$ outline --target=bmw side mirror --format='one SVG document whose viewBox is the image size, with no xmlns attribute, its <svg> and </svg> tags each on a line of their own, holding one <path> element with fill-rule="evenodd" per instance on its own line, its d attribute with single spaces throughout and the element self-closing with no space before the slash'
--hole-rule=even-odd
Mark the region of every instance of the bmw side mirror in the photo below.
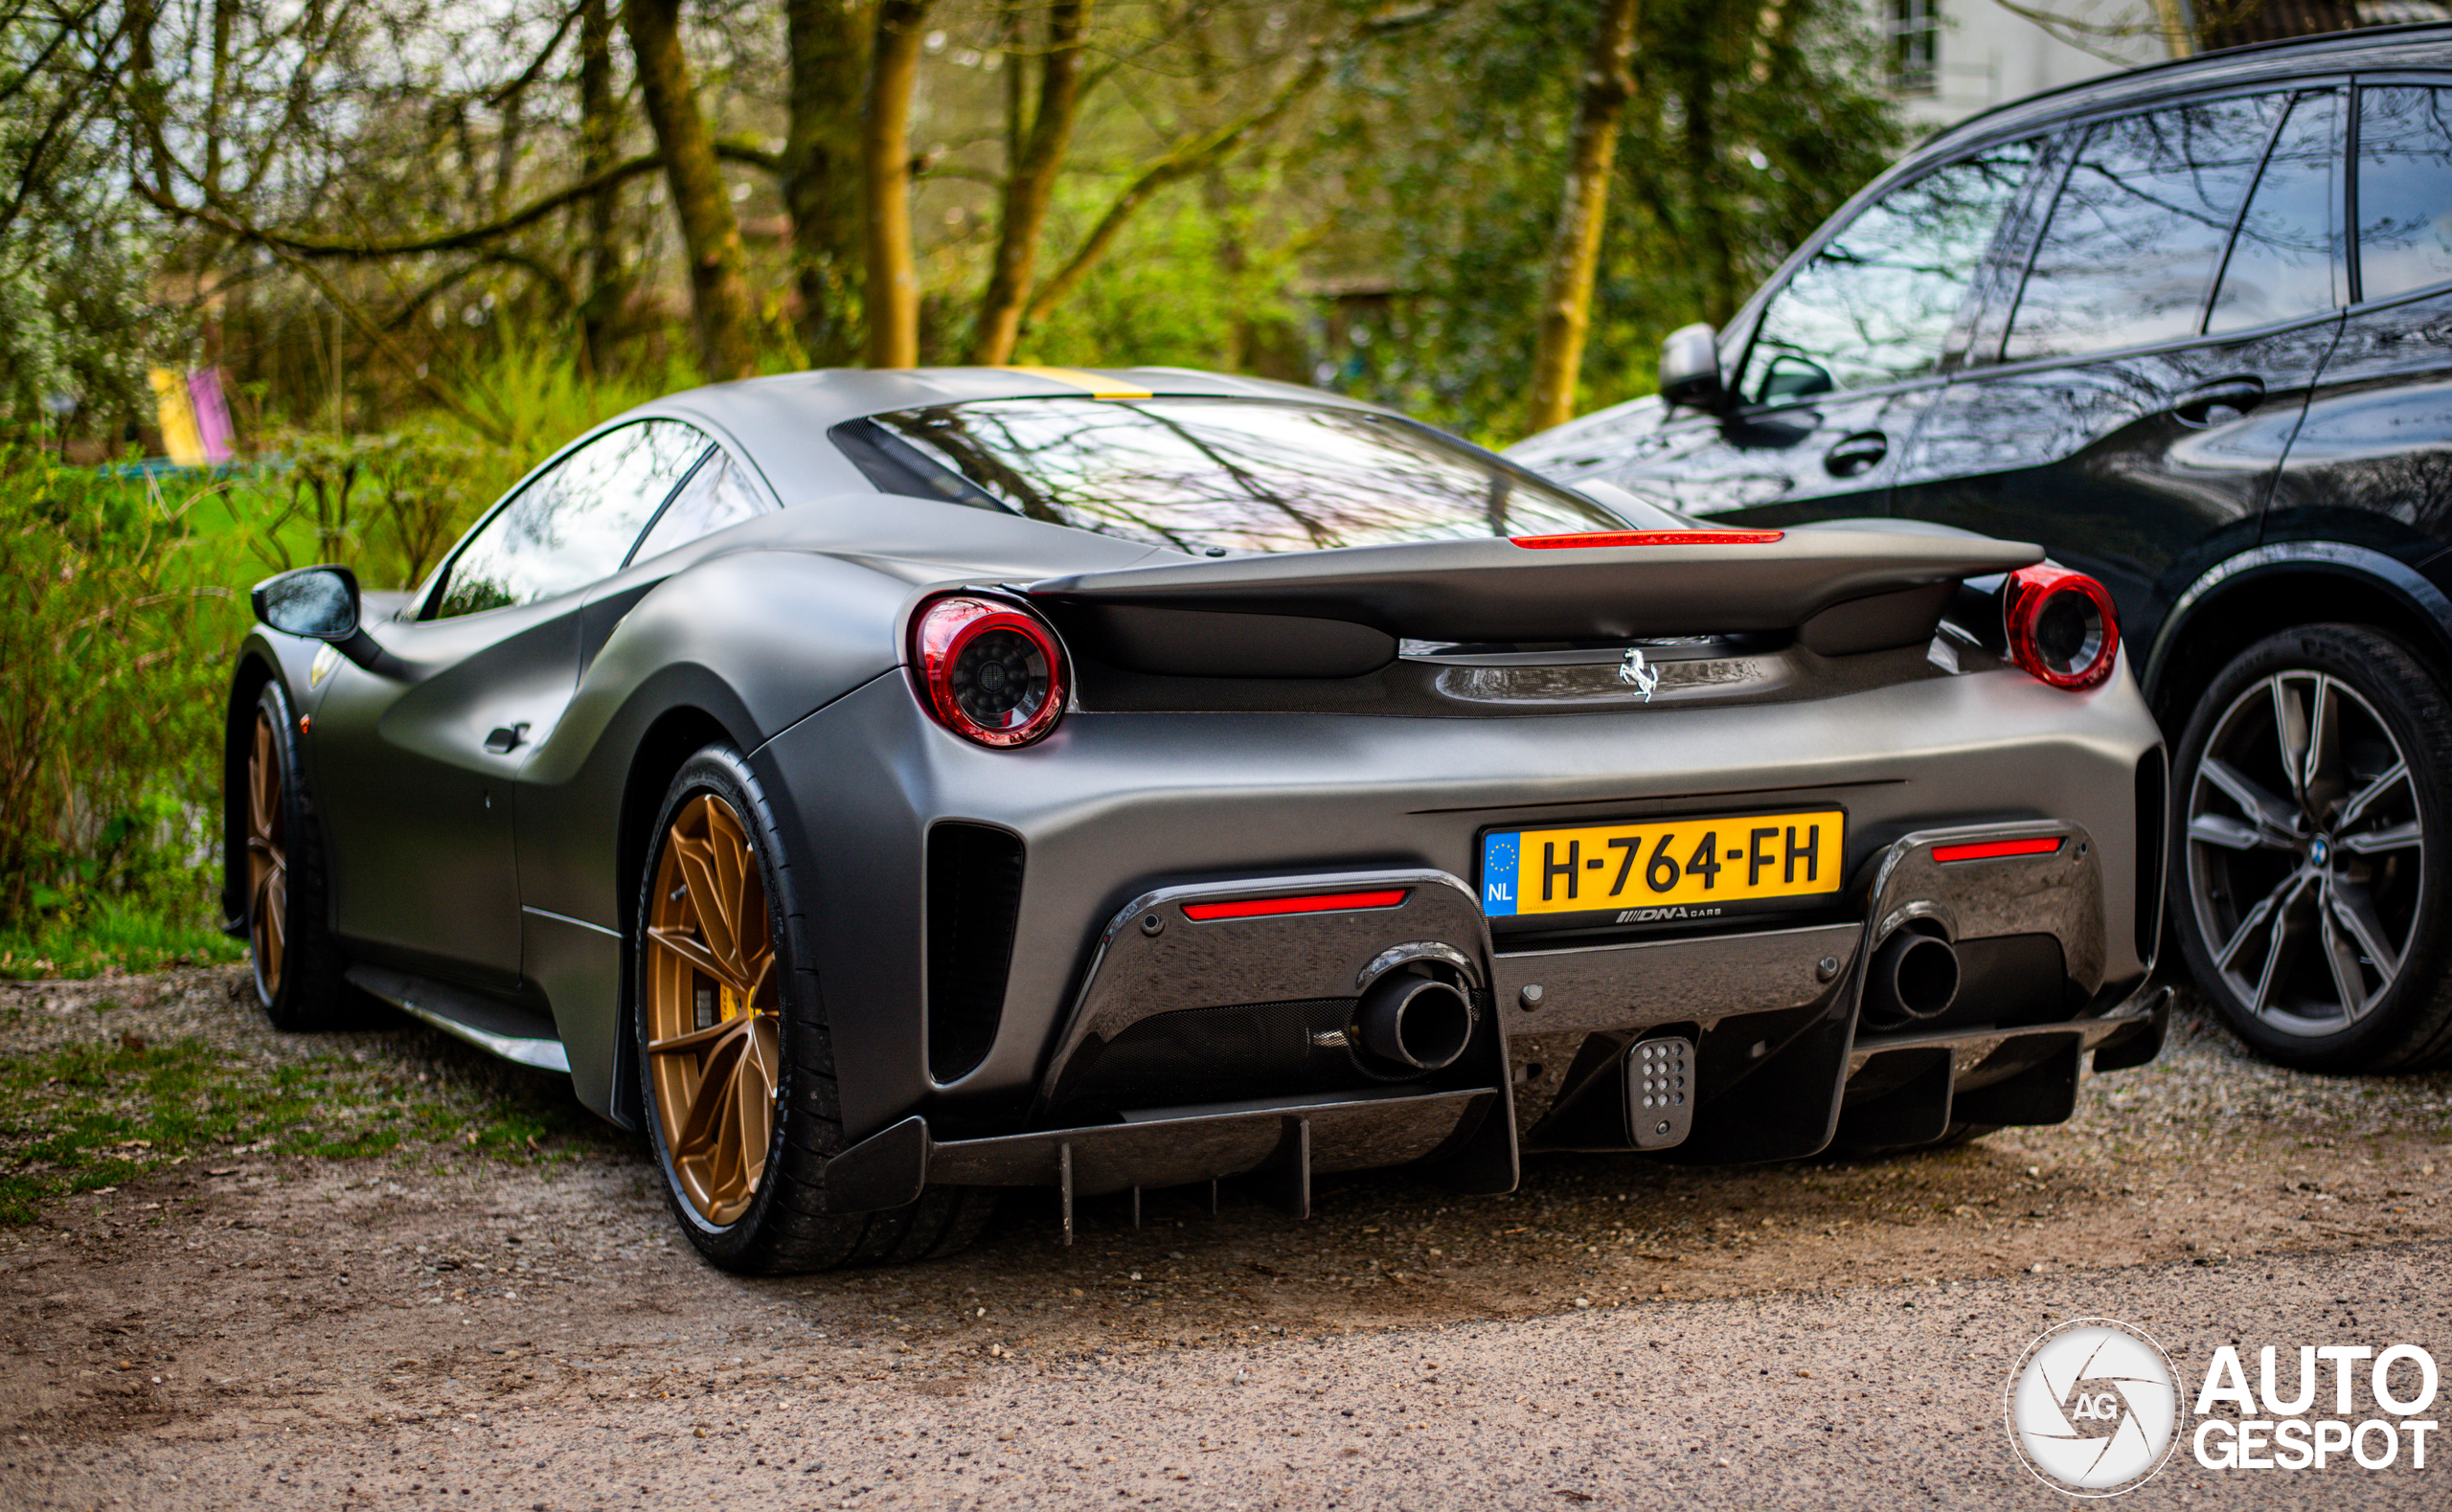
<svg viewBox="0 0 2452 1512">
<path fill-rule="evenodd" d="M 1659 369 L 1659 392 L 1665 402 L 1673 407 L 1690 407 L 1716 412 L 1726 407 L 1728 396 L 1720 369 L 1716 331 L 1707 323 L 1696 323 L 1672 331 L 1663 342 Z"/>
<path fill-rule="evenodd" d="M 338 643 L 353 640 L 359 634 L 361 603 L 359 587 L 352 572 L 344 566 L 323 565 L 287 572 L 255 585 L 249 598 L 256 617 L 268 627 L 284 633 Z"/>
</svg>

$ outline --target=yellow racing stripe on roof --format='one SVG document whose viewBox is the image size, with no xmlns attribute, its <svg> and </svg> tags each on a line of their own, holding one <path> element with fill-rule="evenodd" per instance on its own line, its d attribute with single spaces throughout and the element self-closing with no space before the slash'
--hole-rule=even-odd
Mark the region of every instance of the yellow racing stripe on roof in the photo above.
<svg viewBox="0 0 2452 1512">
<path fill-rule="evenodd" d="M 1008 365 L 1001 370 L 1066 385 L 1081 390 L 1092 397 L 1103 399 L 1146 399 L 1153 396 L 1149 391 L 1131 387 L 1089 372 L 1055 367 Z"/>
</svg>

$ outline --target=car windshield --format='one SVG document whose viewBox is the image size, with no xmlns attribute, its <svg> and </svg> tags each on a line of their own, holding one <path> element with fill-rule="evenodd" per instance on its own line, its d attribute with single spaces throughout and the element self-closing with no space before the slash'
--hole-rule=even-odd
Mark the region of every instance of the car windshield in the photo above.
<svg viewBox="0 0 2452 1512">
<path fill-rule="evenodd" d="M 1189 397 L 1124 401 L 1067 397 L 984 401 L 893 412 L 833 428 L 832 437 L 883 491 L 968 505 L 1192 553 L 1268 553 L 1480 537 L 1622 530 L 1629 523 L 1584 497 L 1425 426 L 1372 412 L 1278 401 Z"/>
</svg>

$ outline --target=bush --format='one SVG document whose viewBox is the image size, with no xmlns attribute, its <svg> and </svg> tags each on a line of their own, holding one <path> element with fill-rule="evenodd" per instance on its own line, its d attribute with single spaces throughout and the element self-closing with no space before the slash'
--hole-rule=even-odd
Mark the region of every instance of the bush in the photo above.
<svg viewBox="0 0 2452 1512">
<path fill-rule="evenodd" d="M 0 665 L 8 667 L 9 694 L 0 701 L 0 936 L 36 941 L 107 918 L 123 934 L 131 915 L 170 919 L 181 936 L 209 928 L 214 891 L 221 710 L 228 655 L 245 617 L 241 597 L 224 584 L 235 575 L 186 524 L 191 499 L 172 507 L 162 493 L 57 465 L 39 453 L 0 446 Z"/>
<path fill-rule="evenodd" d="M 431 421 L 393 432 L 337 437 L 309 431 L 280 435 L 272 442 L 272 462 L 233 486 L 231 514 L 238 534 L 264 568 L 277 573 L 311 563 L 350 564 L 370 586 L 413 586 L 431 568 L 520 465 L 510 453 Z"/>
</svg>

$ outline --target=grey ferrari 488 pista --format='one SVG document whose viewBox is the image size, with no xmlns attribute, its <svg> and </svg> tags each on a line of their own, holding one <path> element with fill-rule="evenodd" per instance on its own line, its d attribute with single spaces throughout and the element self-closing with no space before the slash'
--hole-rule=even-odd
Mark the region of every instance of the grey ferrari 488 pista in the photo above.
<svg viewBox="0 0 2452 1512">
<path fill-rule="evenodd" d="M 941 1253 L 977 1232 L 1000 1188 L 1051 1188 L 1069 1236 L 1076 1197 L 1230 1181 L 1301 1212 L 1318 1174 L 1402 1165 L 1466 1193 L 1510 1190 L 1528 1150 L 1638 1151 L 1710 1162 L 1919 1146 L 2070 1116 L 2081 1072 L 2147 1061 L 2162 1042 L 2161 1001 L 2145 990 L 2158 921 L 2164 758 L 2101 588 L 2021 545 L 1927 529 L 1712 530 L 1606 486 L 1579 493 L 1386 410 L 1292 387 L 1183 372 L 1010 369 L 809 373 L 704 388 L 646 406 L 579 438 L 511 490 L 415 592 L 365 594 L 343 568 L 307 568 L 261 584 L 229 701 L 226 910 L 277 1025 L 336 1024 L 371 996 L 526 1065 L 566 1072 L 582 1103 L 647 1138 L 681 1227 L 715 1264 L 765 1272 Z"/>
</svg>

